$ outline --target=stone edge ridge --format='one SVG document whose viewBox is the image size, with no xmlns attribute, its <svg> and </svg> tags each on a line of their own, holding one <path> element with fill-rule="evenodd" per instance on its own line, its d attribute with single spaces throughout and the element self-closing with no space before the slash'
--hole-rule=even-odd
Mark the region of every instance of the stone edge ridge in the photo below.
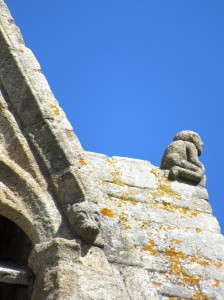
<svg viewBox="0 0 224 300">
<path fill-rule="evenodd" d="M 11 15 L 4 1 L 0 0 L 0 55 L 1 59 L 0 66 L 0 86 L 3 92 L 9 108 L 13 113 L 35 156 L 43 172 L 48 179 L 55 198 L 57 199 L 64 211 L 66 216 L 68 207 L 77 202 L 88 200 L 97 203 L 99 198 L 107 196 L 98 187 L 97 181 L 94 177 L 92 168 L 85 159 L 85 155 L 81 145 L 65 115 L 51 91 L 46 79 L 42 73 L 39 64 L 30 49 L 25 47 L 22 36 Z"/>
</svg>

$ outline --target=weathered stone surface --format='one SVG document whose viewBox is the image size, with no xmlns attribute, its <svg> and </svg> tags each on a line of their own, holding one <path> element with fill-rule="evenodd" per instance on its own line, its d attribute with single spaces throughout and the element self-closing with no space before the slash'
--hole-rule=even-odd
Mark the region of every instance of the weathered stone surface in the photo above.
<svg viewBox="0 0 224 300">
<path fill-rule="evenodd" d="M 114 275 L 113 271 L 102 250 L 96 247 L 85 246 L 81 249 L 80 245 L 75 241 L 71 241 L 59 238 L 57 238 L 49 242 L 38 244 L 36 246 L 33 250 L 29 259 L 29 264 L 36 276 L 32 299 L 55 299 L 64 300 L 71 299 L 77 300 L 81 299 L 86 300 L 105 299 L 114 300 L 112 299 L 124 300 L 126 299 L 118 280 Z"/>
<path fill-rule="evenodd" d="M 224 238 L 220 233 L 220 229 L 217 221 L 212 215 L 212 211 L 208 199 L 208 193 L 204 187 L 191 185 L 181 182 L 168 180 L 164 171 L 147 163 L 132 159 L 114 158 L 110 159 L 97 154 L 87 153 L 89 162 L 93 165 L 102 188 L 109 196 L 108 200 L 99 201 L 102 215 L 102 233 L 105 243 L 105 253 L 110 263 L 114 265 L 114 269 L 120 281 L 124 280 L 124 285 L 130 299 L 168 299 L 224 299 L 223 279 L 224 263 Z M 144 185 L 141 176 L 136 176 L 135 170 L 140 173 L 140 168 L 144 168 L 142 174 L 146 174 L 145 167 L 151 174 L 152 184 Z M 144 284 L 138 285 L 140 289 L 136 290 L 135 275 L 141 279 L 140 273 L 145 275 L 144 282 L 148 282 L 149 294 L 145 296 Z M 111 159 L 113 163 L 113 169 L 110 169 Z M 117 180 L 113 179 L 115 174 Z"/>
<path fill-rule="evenodd" d="M 143 269 L 138 268 L 129 266 L 121 268 L 120 267 L 120 271 L 124 279 L 127 291 L 129 295 L 132 300 L 138 299 L 147 300 L 159 300 L 159 297 L 157 292 L 152 283 L 151 283 L 146 271 Z"/>
<path fill-rule="evenodd" d="M 33 250 L 29 259 L 29 264 L 35 275 L 36 275 L 33 294 L 31 299 L 66 299 L 79 299 L 78 295 L 78 291 L 76 277 L 76 265 L 81 255 L 80 246 L 74 241 L 70 241 L 59 238 L 53 240 L 50 242 L 43 243 L 41 244 L 37 244 Z"/>
<path fill-rule="evenodd" d="M 30 50 L 25 47 L 22 37 L 13 20 L 3 0 L 0 0 L 0 92 L 4 102 L 3 107 L 9 107 L 12 114 L 12 120 L 19 128 L 16 133 L 17 138 L 21 137 L 24 137 L 28 147 L 18 145 L 18 152 L 23 153 L 29 158 L 35 156 L 34 160 L 37 165 L 38 171 L 34 172 L 31 166 L 30 160 L 27 165 L 29 165 L 33 176 L 41 177 L 38 173 L 45 177 L 47 184 L 47 188 L 51 193 L 56 206 L 60 205 L 60 209 L 63 213 L 63 220 L 61 228 L 66 227 L 65 222 L 69 222 L 68 213 L 68 206 L 81 201 L 90 201 L 96 203 L 98 199 L 102 194 L 94 179 L 92 168 L 87 164 L 83 150 L 73 130 L 64 113 L 55 99 L 44 76 L 41 72 L 40 67 L 38 63 Z M 66 189 L 70 186 L 72 180 L 74 182 L 73 189 L 74 193 L 68 192 L 65 201 L 61 196 L 60 191 L 64 194 Z M 70 223 L 70 228 L 63 229 L 73 231 L 73 235 L 77 234 Z M 18 162 L 25 167 L 25 157 Z M 10 159 L 14 159 L 15 151 L 11 151 L 11 155 Z M 17 160 L 22 156 L 17 155 Z M 70 176 L 66 176 L 67 172 Z"/>
<path fill-rule="evenodd" d="M 0 0 L 0 180 L 0 214 L 11 220 L 24 231 L 33 248 L 28 264 L 35 276 L 32 299 L 114 300 L 203 299 L 224 299 L 224 239 L 208 202 L 208 194 L 202 183 L 193 185 L 167 179 L 170 170 L 162 170 L 145 161 L 135 159 L 116 157 L 110 158 L 104 155 L 84 152 L 69 123 L 54 97 L 31 51 L 25 47 L 22 37 L 3 1 Z M 102 218 L 100 231 L 105 245 L 104 249 L 98 234 L 100 226 L 99 218 L 94 221 L 97 226 L 90 235 L 76 230 L 81 226 L 84 212 L 93 222 L 94 213 L 98 217 L 100 209 Z M 3 276 L 0 268 L 0 278 L 10 283 L 31 284 L 17 268 Z M 200 150 L 194 142 L 190 141 L 196 147 L 198 155 Z M 197 166 L 203 170 L 203 166 L 196 162 Z"/>
<path fill-rule="evenodd" d="M 94 168 L 96 173 L 101 172 L 101 178 L 100 176 L 101 181 L 107 182 L 111 182 L 114 184 L 122 185 L 126 185 L 135 187 L 137 181 L 138 187 L 152 189 L 156 187 L 155 177 L 153 173 L 151 172 L 152 166 L 149 162 L 140 160 L 120 157 L 115 157 L 109 158 L 106 156 L 101 154 L 86 152 L 88 155 L 88 160 Z M 124 167 L 129 169 L 126 169 L 124 173 Z"/>
</svg>

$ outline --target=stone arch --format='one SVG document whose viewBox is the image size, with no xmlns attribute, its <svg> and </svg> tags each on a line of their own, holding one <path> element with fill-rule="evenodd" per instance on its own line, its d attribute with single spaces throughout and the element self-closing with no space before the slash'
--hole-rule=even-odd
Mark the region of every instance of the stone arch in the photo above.
<svg viewBox="0 0 224 300">
<path fill-rule="evenodd" d="M 34 276 L 28 266 L 28 259 L 33 247 L 31 241 L 21 228 L 7 218 L 0 216 L 0 282 L 0 300 L 8 300 L 12 299 L 17 300 L 26 300 L 31 299 L 32 285 Z"/>
<path fill-rule="evenodd" d="M 61 216 L 56 207 L 53 200 L 48 192 L 41 187 L 26 171 L 10 160 L 5 157 L 1 157 L 0 164 L 0 215 L 1 215 L 12 221 L 16 224 L 25 232 L 32 242 L 34 244 L 41 243 L 53 238 L 57 232 L 61 224 Z"/>
</svg>

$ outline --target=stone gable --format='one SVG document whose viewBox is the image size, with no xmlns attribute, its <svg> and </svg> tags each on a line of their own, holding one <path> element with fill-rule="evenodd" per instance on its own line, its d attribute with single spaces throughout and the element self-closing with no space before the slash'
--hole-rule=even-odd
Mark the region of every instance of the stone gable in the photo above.
<svg viewBox="0 0 224 300">
<path fill-rule="evenodd" d="M 0 299 L 29 300 L 41 299 L 126 300 L 211 299 L 224 300 L 224 258 L 224 242 L 217 220 L 213 217 L 206 188 L 202 185 L 167 180 L 167 170 L 162 170 L 146 161 L 117 157 L 108 158 L 104 155 L 84 151 L 70 124 L 51 91 L 38 63 L 32 53 L 24 44 L 22 36 L 4 2 L 0 0 L 0 193 L 0 228 L 1 232 L 0 267 Z"/>
</svg>

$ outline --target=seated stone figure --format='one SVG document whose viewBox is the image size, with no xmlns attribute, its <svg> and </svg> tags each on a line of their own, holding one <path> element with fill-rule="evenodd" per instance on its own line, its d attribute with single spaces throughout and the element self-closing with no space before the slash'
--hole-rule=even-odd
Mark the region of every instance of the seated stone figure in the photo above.
<svg viewBox="0 0 224 300">
<path fill-rule="evenodd" d="M 168 178 L 171 180 L 182 180 L 189 181 L 195 184 L 200 183 L 204 177 L 205 169 L 203 165 L 198 158 L 201 154 L 203 147 L 203 143 L 200 137 L 196 132 L 190 131 L 181 131 L 174 137 L 173 141 L 167 148 L 163 156 L 161 165 L 161 169 L 169 170 Z"/>
</svg>

